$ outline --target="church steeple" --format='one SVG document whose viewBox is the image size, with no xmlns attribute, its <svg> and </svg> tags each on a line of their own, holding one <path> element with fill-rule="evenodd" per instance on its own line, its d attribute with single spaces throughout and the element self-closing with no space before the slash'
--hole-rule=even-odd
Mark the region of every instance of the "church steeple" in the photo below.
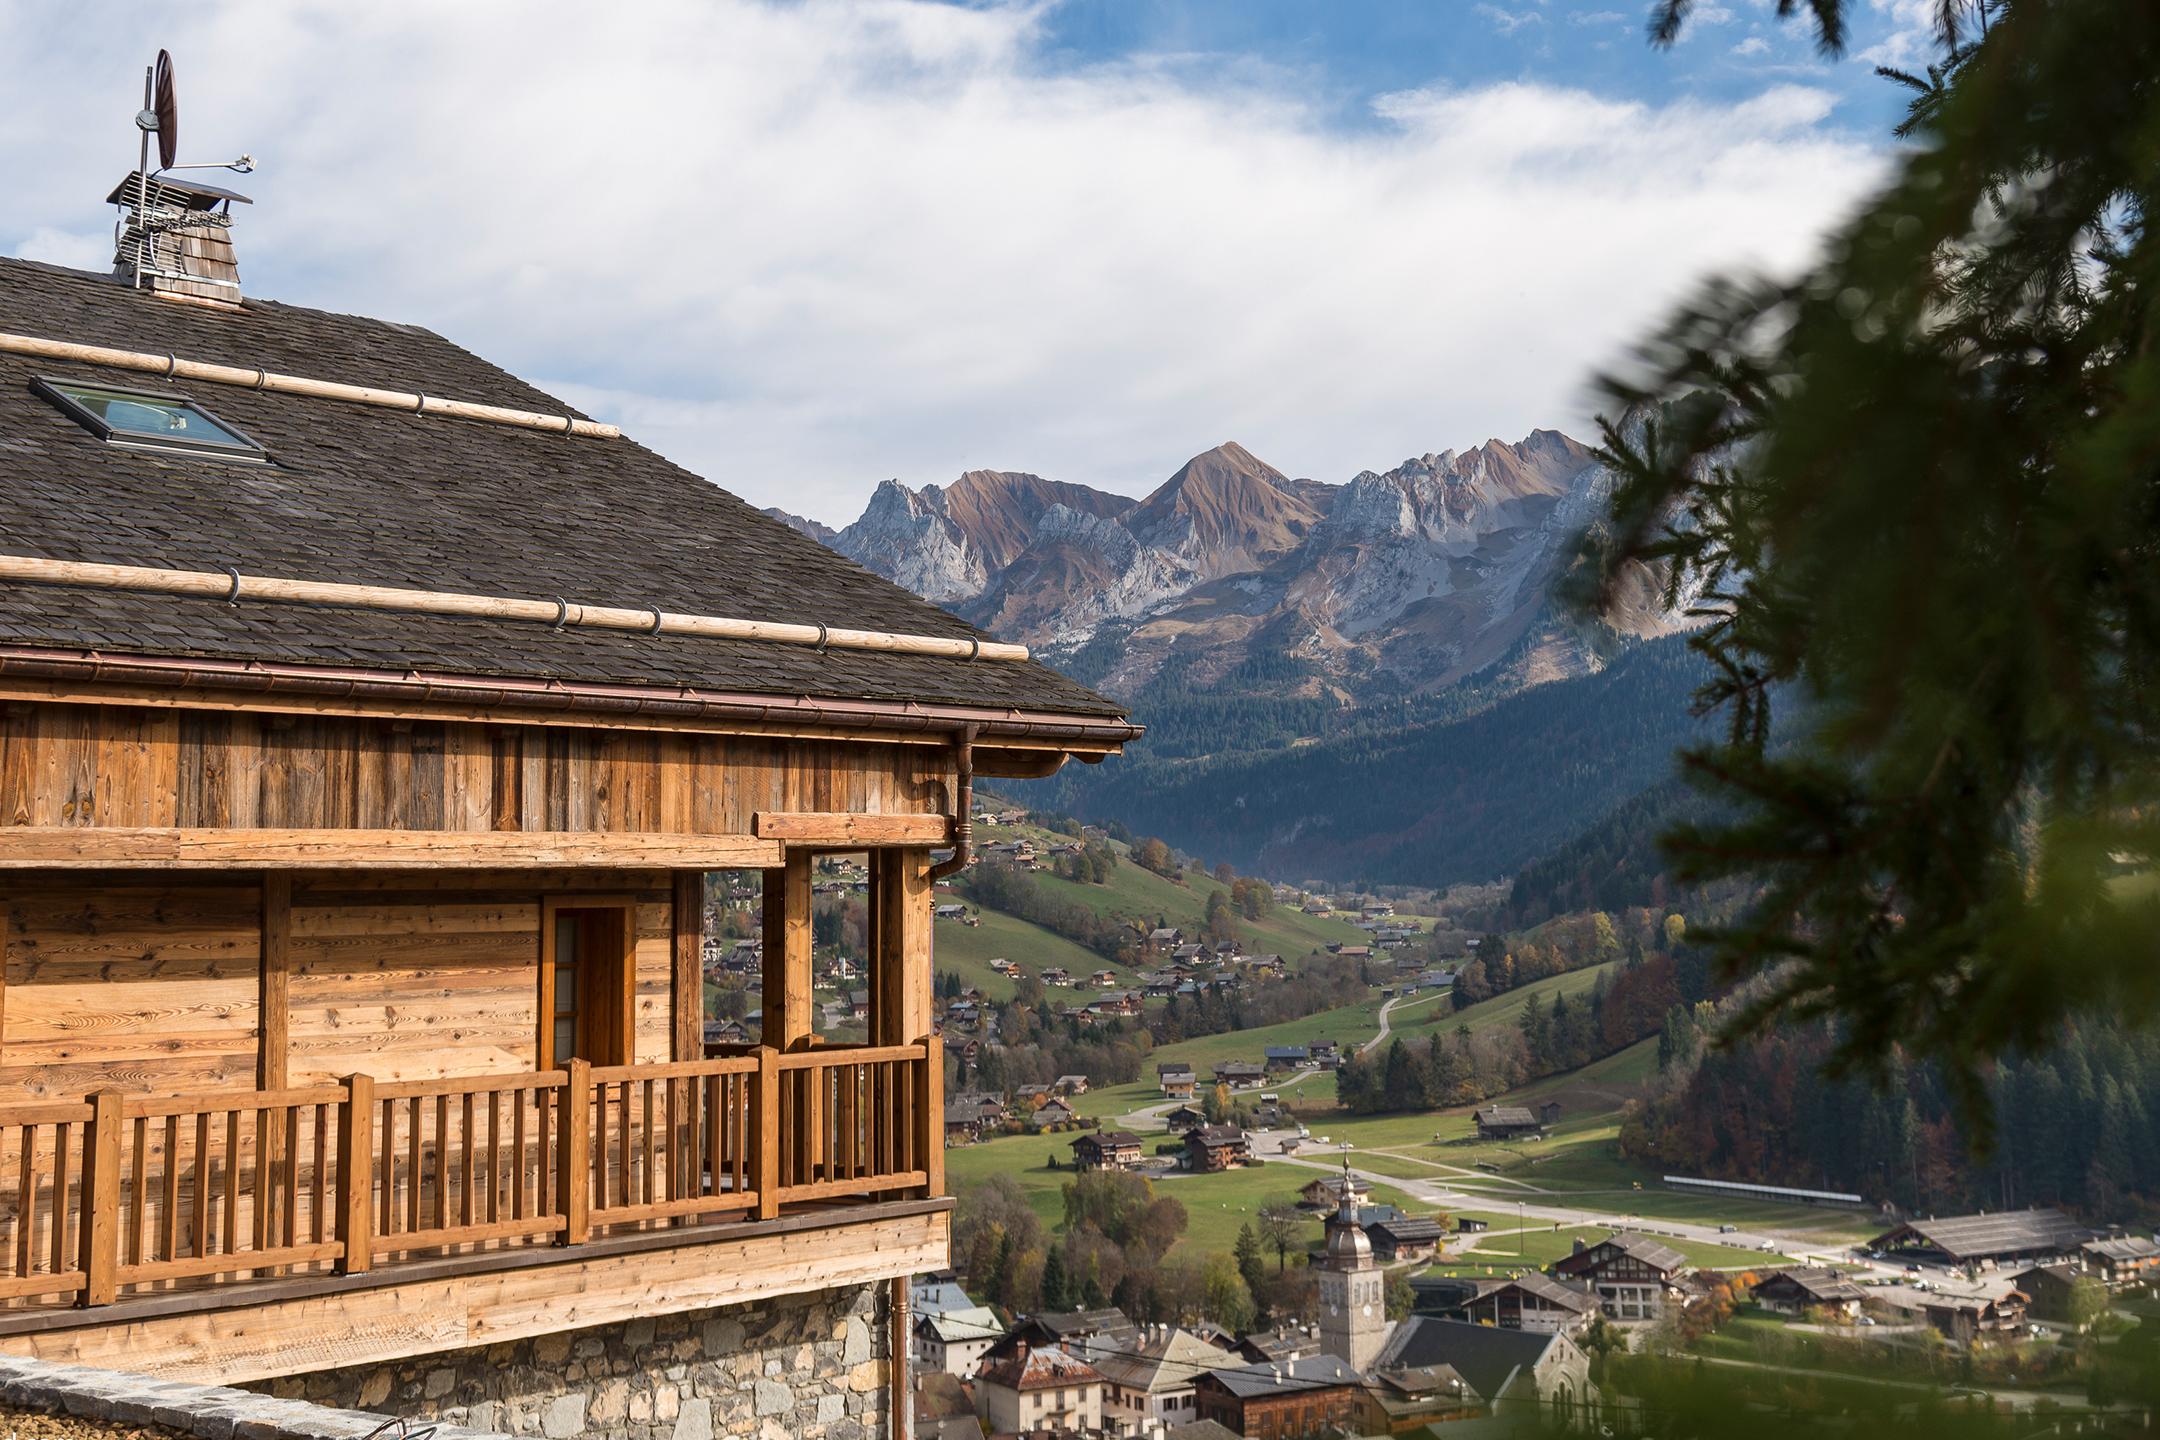
<svg viewBox="0 0 2160 1440">
<path fill-rule="evenodd" d="M 1388 1328 L 1385 1310 L 1385 1280 L 1359 1218 L 1346 1148 L 1338 1206 L 1327 1222 L 1324 1260 L 1319 1278 L 1321 1347 L 1361 1372 L 1369 1369 L 1384 1344 Z"/>
</svg>

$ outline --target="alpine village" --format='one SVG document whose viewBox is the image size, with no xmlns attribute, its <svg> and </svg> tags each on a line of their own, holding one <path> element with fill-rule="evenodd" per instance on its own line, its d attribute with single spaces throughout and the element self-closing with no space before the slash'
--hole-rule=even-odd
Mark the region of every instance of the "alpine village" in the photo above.
<svg viewBox="0 0 2160 1440">
<path fill-rule="evenodd" d="M 2078 1015 L 1975 1082 L 1919 1050 L 1855 1069 L 1837 1020 L 1755 1021 L 1774 981 L 1725 964 L 1715 936 L 1747 921 L 1762 884 L 1668 862 L 1657 837 L 1707 814 L 1670 775 L 1707 675 L 1697 626 L 1648 560 L 1594 625 L 1560 600 L 1575 536 L 1615 491 L 1616 452 L 1549 429 L 1332 483 L 1290 478 L 1234 442 L 1193 456 L 1143 499 L 992 469 L 920 489 L 888 481 L 845 528 L 754 505 L 426 327 L 258 296 L 241 282 L 254 203 L 213 166 L 178 165 L 171 57 L 145 84 L 141 162 L 81 205 L 117 216 L 109 270 L 0 256 L 0 1382 L 22 1436 L 615 1440 L 1291 1440 L 1553 1434 L 2146 1434 L 2160 1390 L 2160 1045 L 2125 1020 Z M 1601 726 L 1617 735 L 1590 764 L 1566 757 Z"/>
</svg>

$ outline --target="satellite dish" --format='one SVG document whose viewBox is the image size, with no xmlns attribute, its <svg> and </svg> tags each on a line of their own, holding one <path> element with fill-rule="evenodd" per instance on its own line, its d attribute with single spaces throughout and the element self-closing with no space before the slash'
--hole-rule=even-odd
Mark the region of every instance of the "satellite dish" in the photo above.
<svg viewBox="0 0 2160 1440">
<path fill-rule="evenodd" d="M 177 104 L 172 61 L 168 51 L 161 49 L 157 55 L 154 72 L 152 109 L 155 115 L 160 169 L 172 168 L 176 160 L 178 128 Z"/>
</svg>

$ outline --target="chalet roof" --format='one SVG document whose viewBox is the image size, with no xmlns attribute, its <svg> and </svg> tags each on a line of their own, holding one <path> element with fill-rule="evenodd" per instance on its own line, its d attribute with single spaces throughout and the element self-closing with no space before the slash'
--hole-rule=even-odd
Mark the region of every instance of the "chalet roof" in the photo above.
<svg viewBox="0 0 2160 1440">
<path fill-rule="evenodd" d="M 1361 1384 L 1359 1373 L 1341 1359 L 1331 1354 L 1318 1354 L 1284 1362 L 1254 1364 L 1210 1371 L 1213 1381 L 1240 1399 L 1261 1398 L 1274 1395 Z"/>
<path fill-rule="evenodd" d="M 1522 1106 L 1491 1105 L 1473 1111 L 1473 1119 L 1477 1124 L 1501 1126 L 1534 1126 L 1539 1123 L 1531 1110 Z"/>
<path fill-rule="evenodd" d="M 1815 1304 L 1865 1299 L 1867 1292 L 1841 1272 L 1829 1267 L 1793 1267 L 1776 1271 L 1759 1279 L 1755 1288 L 1759 1290 L 1781 1280 L 1796 1288 Z"/>
<path fill-rule="evenodd" d="M 1046 1346 L 1021 1347 L 1002 1355 L 994 1354 L 982 1362 L 976 1377 L 978 1384 L 990 1384 L 1022 1392 L 1102 1382 L 1102 1376 L 1088 1363 L 1060 1347 Z"/>
<path fill-rule="evenodd" d="M 1257 1076 L 1264 1073 L 1264 1066 L 1258 1062 L 1231 1061 L 1214 1064 L 1212 1073 L 1218 1077 L 1235 1074 Z"/>
<path fill-rule="evenodd" d="M 2051 1207 L 2024 1210 L 1910 1221 L 1877 1238 L 1877 1246 L 1915 1239 L 1957 1260 L 1982 1259 L 1994 1256 L 2074 1249 L 2091 1236 L 2091 1230 Z"/>
<path fill-rule="evenodd" d="M 1061 1339 L 1082 1339 L 1105 1334 L 1137 1334 L 1135 1325 L 1121 1309 L 1109 1307 L 1100 1309 L 1040 1313 L 1029 1318 L 1029 1327 Z"/>
<path fill-rule="evenodd" d="M 1505 1393 L 1518 1375 L 1528 1375 L 1553 1345 L 1569 1343 L 1557 1334 L 1501 1328 L 1414 1314 L 1398 1325 L 1373 1365 L 1376 1371 L 1435 1366 L 1450 1366 L 1478 1396 L 1490 1402 Z"/>
<path fill-rule="evenodd" d="M 1142 1143 L 1140 1137 L 1130 1132 L 1116 1131 L 1099 1131 L 1079 1136 L 1070 1143 L 1076 1148 L 1084 1144 L 1092 1144 L 1105 1148 L 1139 1148 Z"/>
<path fill-rule="evenodd" d="M 1395 1243 L 1436 1243 L 1443 1238 L 1444 1232 L 1438 1222 L 1426 1217 L 1403 1216 L 1395 1218 L 1383 1218 L 1369 1223 L 1366 1227 L 1372 1233 L 1383 1235 Z"/>
<path fill-rule="evenodd" d="M 1173 1328 L 1137 1346 L 1096 1356 L 1092 1361 L 1105 1378 L 1129 1390 L 1151 1393 L 1191 1389 L 1197 1374 L 1229 1362 L 1234 1358 L 1220 1347 L 1184 1328 Z"/>
<path fill-rule="evenodd" d="M 1309 1047 L 1302 1045 L 1265 1046 L 1264 1052 L 1265 1058 L 1280 1059 L 1303 1059 L 1309 1056 Z"/>
<path fill-rule="evenodd" d="M 1511 1287 L 1544 1301 L 1548 1304 L 1586 1314 L 1597 1305 L 1596 1297 L 1587 1286 L 1574 1284 L 1544 1273 L 1532 1271 L 1515 1277 L 1483 1279 L 1478 1281 L 1475 1298 L 1481 1299 Z"/>
<path fill-rule="evenodd" d="M 994 1312 L 983 1306 L 969 1306 L 920 1315 L 916 1323 L 916 1331 L 945 1344 L 995 1340 L 1004 1331 Z"/>
<path fill-rule="evenodd" d="M 0 554 L 509 596 L 967 638 L 981 633 L 628 439 L 590 439 L 227 385 L 184 382 L 82 364 L 0 354 L 0 471 L 10 502 L 0 516 Z M 992 662 L 575 628 L 442 616 L 9 584 L 0 587 L 0 644 L 158 656 L 901 703 L 1009 707 L 1110 719 L 1123 708 L 1033 662 Z M 0 330 L 559 414 L 570 407 L 447 340 L 419 327 L 251 299 L 235 312 L 160 300 L 112 278 L 0 256 Z M 275 464 L 242 465 L 123 449 L 101 442 L 29 388 L 38 374 L 186 395 L 265 445 Z"/>
<path fill-rule="evenodd" d="M 1162 1062 L 1156 1066 L 1159 1076 L 1166 1077 L 1181 1075 L 1190 1077 L 1194 1073 L 1192 1065 L 1188 1062 Z"/>
<path fill-rule="evenodd" d="M 2139 1261 L 2160 1258 L 2160 1244 L 2150 1237 L 2122 1236 L 2089 1240 L 2079 1247 L 2082 1252 L 2093 1257 L 2113 1262 Z"/>
<path fill-rule="evenodd" d="M 1662 1272 L 1670 1273 L 1686 1269 L 1688 1262 L 1681 1252 L 1649 1236 L 1631 1232 L 1616 1232 L 1604 1240 L 1590 1245 L 1585 1250 L 1557 1261 L 1556 1268 L 1566 1267 L 1603 1247 L 1609 1247 Z"/>
<path fill-rule="evenodd" d="M 1208 1125 L 1189 1133 L 1188 1140 L 1193 1140 L 1207 1148 L 1217 1148 L 1245 1143 L 1245 1133 L 1236 1125 Z"/>
</svg>

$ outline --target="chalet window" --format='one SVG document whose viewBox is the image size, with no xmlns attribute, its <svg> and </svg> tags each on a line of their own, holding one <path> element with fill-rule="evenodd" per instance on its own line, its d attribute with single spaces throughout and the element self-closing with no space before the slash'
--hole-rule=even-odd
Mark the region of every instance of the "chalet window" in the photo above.
<svg viewBox="0 0 2160 1440">
<path fill-rule="evenodd" d="M 42 377 L 33 382 L 36 391 L 97 437 L 116 447 L 264 464 L 269 459 L 262 446 L 187 397 L 171 393 L 143 392 Z"/>
<path fill-rule="evenodd" d="M 538 1061 L 543 1068 L 556 1068 L 575 1056 L 604 1067 L 632 1063 L 635 906 L 629 899 L 548 899 L 542 907 Z"/>
</svg>

